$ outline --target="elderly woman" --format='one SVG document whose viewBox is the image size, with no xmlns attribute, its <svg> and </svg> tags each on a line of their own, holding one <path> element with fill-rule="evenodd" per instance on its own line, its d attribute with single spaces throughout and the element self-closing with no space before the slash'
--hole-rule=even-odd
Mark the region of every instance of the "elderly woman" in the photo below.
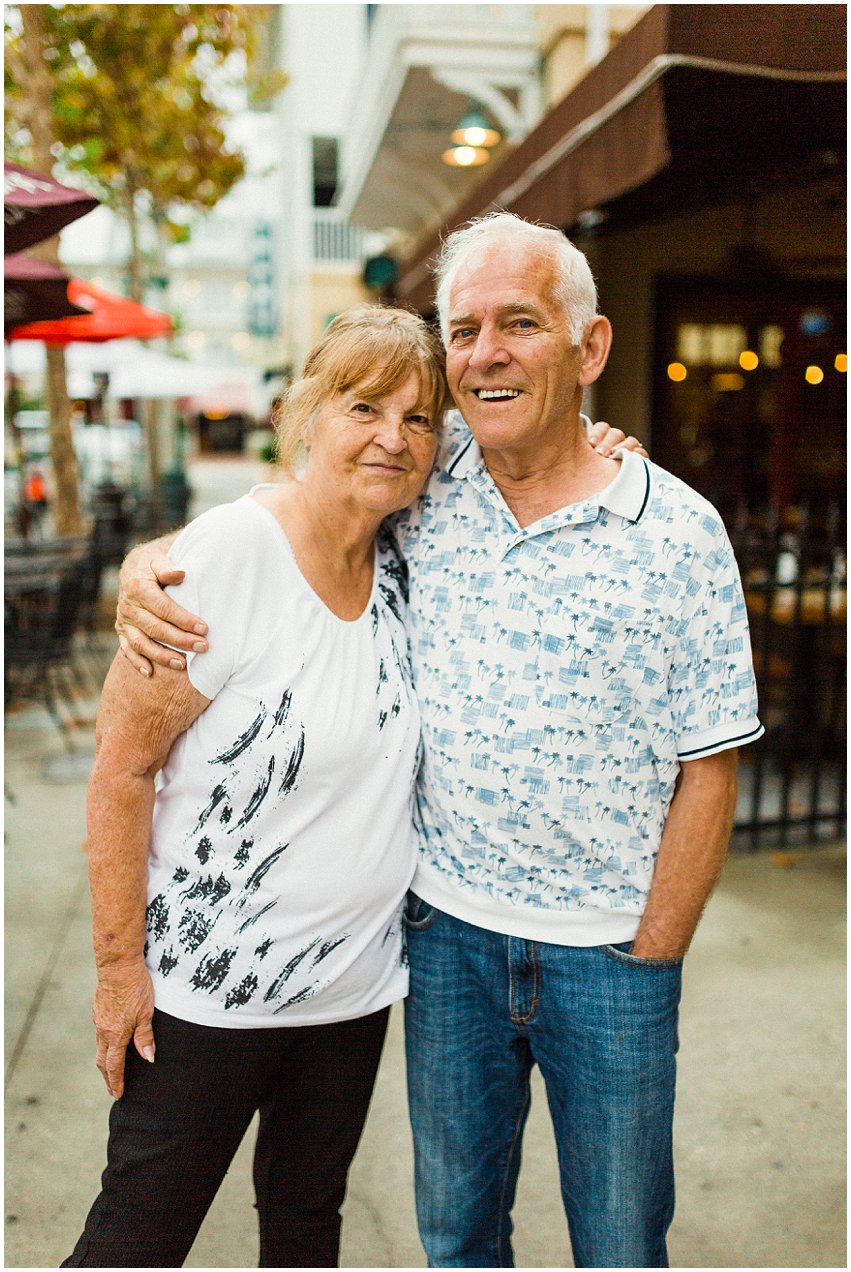
<svg viewBox="0 0 851 1272">
<path fill-rule="evenodd" d="M 146 681 L 117 655 L 106 680 L 98 720 L 98 749 L 89 789 L 89 848 L 97 986 L 94 1008 L 98 1066 L 114 1098 L 104 1184 L 67 1266 L 181 1266 L 254 1112 L 260 1115 L 254 1165 L 262 1267 L 336 1266 L 346 1174 L 366 1116 L 391 1004 L 407 992 L 400 909 L 415 866 L 411 787 L 419 759 L 419 721 L 406 654 L 404 567 L 380 523 L 415 498 L 432 466 L 445 392 L 439 348 L 426 325 L 412 314 L 363 306 L 339 318 L 312 352 L 285 406 L 280 449 L 289 466 L 306 450 L 302 479 L 265 487 L 204 514 L 183 531 L 170 553 L 187 578 L 172 594 L 211 618 L 210 651 L 188 656 L 188 676 L 168 670 Z"/>
</svg>

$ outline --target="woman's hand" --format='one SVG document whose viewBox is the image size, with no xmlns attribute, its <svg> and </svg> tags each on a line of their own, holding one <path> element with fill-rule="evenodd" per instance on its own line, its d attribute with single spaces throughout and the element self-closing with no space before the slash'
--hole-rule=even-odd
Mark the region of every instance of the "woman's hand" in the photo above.
<svg viewBox="0 0 851 1272">
<path fill-rule="evenodd" d="M 131 1038 L 140 1056 L 153 1064 L 155 1051 L 152 1023 L 154 1004 L 153 986 L 142 957 L 131 963 L 116 963 L 100 968 L 92 1013 L 97 1035 L 97 1053 L 96 1064 L 103 1077 L 111 1096 L 117 1100 L 124 1092 L 125 1053 Z"/>
<path fill-rule="evenodd" d="M 607 457 L 616 456 L 618 451 L 631 450 L 648 458 L 648 453 L 641 442 L 636 438 L 632 436 L 627 437 L 622 430 L 610 426 L 601 420 L 590 427 L 587 434 L 589 442 L 598 453 Z"/>
<path fill-rule="evenodd" d="M 168 597 L 162 589 L 166 585 L 183 581 L 184 571 L 176 569 L 163 550 L 169 540 L 139 546 L 129 553 L 122 566 L 119 576 L 119 594 L 115 627 L 121 652 L 131 665 L 144 676 L 151 676 L 154 664 L 179 670 L 185 669 L 185 660 L 165 645 L 204 653 L 208 643 L 202 638 L 207 632 L 206 624 Z"/>
</svg>

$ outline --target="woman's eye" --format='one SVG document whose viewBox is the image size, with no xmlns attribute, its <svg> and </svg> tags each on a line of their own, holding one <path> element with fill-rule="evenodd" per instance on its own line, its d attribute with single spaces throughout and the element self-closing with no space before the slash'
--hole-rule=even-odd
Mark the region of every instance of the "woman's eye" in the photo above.
<svg viewBox="0 0 851 1272">
<path fill-rule="evenodd" d="M 357 413 L 365 414 L 369 414 L 372 412 L 372 408 L 369 404 L 362 402 L 358 402 L 353 404 L 352 410 Z"/>
<path fill-rule="evenodd" d="M 431 420 L 427 417 L 423 415 L 415 415 L 407 417 L 408 426 L 411 430 L 418 433 L 428 433 L 433 431 L 433 425 Z"/>
</svg>

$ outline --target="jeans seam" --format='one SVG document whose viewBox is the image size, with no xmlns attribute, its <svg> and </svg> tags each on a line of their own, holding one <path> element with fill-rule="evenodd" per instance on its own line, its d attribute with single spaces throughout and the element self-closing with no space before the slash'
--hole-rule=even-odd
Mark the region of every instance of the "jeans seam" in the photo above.
<svg viewBox="0 0 851 1272">
<path fill-rule="evenodd" d="M 524 1014 L 514 1010 L 514 975 L 510 960 L 509 961 L 510 995 L 510 1015 L 513 1023 L 517 1025 L 524 1025 L 529 1023 L 533 1020 L 540 1002 L 540 983 L 541 979 L 539 963 L 536 954 L 536 947 L 534 942 L 529 942 L 530 956 L 533 972 L 533 980 L 531 1000 L 528 1012 Z M 509 938 L 509 942 L 514 938 Z"/>
<path fill-rule="evenodd" d="M 505 1198 L 513 1155 L 516 1149 L 523 1123 L 523 1115 L 528 1107 L 531 1097 L 527 1082 L 523 1101 L 515 1117 L 515 1127 L 508 1148 L 502 1177 L 497 1215 L 497 1223 L 495 1247 L 495 1254 L 497 1258 L 501 1258 L 501 1247 L 503 1240 L 503 1227 L 505 1212 Z"/>
</svg>

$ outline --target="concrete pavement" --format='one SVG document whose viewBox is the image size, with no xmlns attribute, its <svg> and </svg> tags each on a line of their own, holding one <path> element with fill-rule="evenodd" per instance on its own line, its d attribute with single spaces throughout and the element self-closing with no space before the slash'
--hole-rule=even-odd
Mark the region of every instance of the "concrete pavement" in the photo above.
<svg viewBox="0 0 851 1272">
<path fill-rule="evenodd" d="M 670 1238 L 671 1264 L 676 1267 L 845 1267 L 845 1125 L 844 846 L 792 853 L 731 858 L 687 960 L 682 1018 L 677 1128 L 678 1208 Z M 93 750 L 94 699 L 80 704 L 75 754 L 68 756 L 53 725 L 38 706 L 9 717 L 6 738 L 6 1267 L 54 1267 L 68 1255 L 99 1185 L 110 1100 L 95 1067 L 89 1004 L 93 987 L 84 848 L 84 790 Z M 406 1114 L 400 1013 L 396 1010 L 365 1135 L 352 1170 L 344 1212 L 343 1267 L 424 1267 L 414 1219 L 411 1146 Z M 571 1266 L 544 1092 L 536 1080 L 516 1213 L 516 1258 L 520 1267 Z M 190 1267 L 256 1266 L 257 1242 L 251 1191 L 249 1132 L 187 1262 Z M 263 474 L 236 466 L 240 490 Z"/>
</svg>

